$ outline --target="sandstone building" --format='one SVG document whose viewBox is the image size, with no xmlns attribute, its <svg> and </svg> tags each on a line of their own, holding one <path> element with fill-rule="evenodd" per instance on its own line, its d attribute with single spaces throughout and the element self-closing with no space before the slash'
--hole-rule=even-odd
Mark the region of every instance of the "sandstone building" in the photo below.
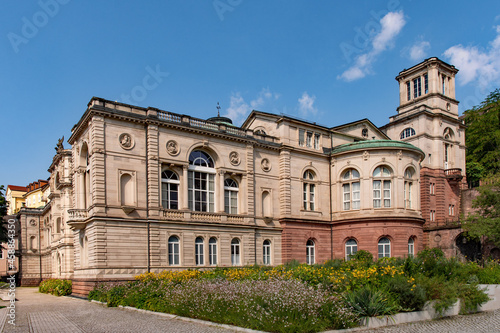
<svg viewBox="0 0 500 333">
<path fill-rule="evenodd" d="M 295 259 L 310 264 L 337 258 L 347 259 L 359 249 L 368 250 L 376 257 L 413 255 L 425 246 L 443 247 L 449 256 L 458 254 L 454 243 L 461 230 L 457 224 L 461 207 L 461 190 L 465 185 L 465 137 L 464 126 L 458 116 L 458 103 L 454 94 L 455 75 L 458 70 L 436 58 L 431 58 L 397 75 L 401 104 L 388 124 L 379 129 L 367 119 L 335 127 L 326 127 L 282 115 L 253 110 L 241 127 L 234 126 L 230 119 L 220 116 L 204 120 L 157 109 L 134 106 L 93 97 L 68 141 L 72 148 L 66 149 L 60 144 L 49 171 L 50 201 L 42 208 L 23 208 L 20 212 L 22 247 L 21 280 L 23 284 L 35 283 L 49 277 L 73 278 L 75 292 L 84 294 L 98 281 L 126 279 L 147 271 L 158 272 L 165 269 L 201 268 L 255 264 L 276 265 Z"/>
</svg>

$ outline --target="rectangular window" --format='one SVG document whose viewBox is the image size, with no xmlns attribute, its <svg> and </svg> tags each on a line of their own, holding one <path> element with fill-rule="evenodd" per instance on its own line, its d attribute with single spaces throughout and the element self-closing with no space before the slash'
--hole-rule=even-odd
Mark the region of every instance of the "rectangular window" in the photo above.
<svg viewBox="0 0 500 333">
<path fill-rule="evenodd" d="M 408 81 L 406 82 L 407 92 L 407 100 L 410 101 L 411 99 L 411 86 L 410 81 Z"/>
<path fill-rule="evenodd" d="M 428 73 L 424 74 L 424 93 L 427 94 L 428 92 L 428 74 L 426 74 Z"/>
<path fill-rule="evenodd" d="M 200 243 L 196 243 L 195 246 L 195 257 L 196 265 L 204 265 L 204 247 L 202 242 Z"/>
<path fill-rule="evenodd" d="M 381 182 L 380 180 L 377 180 L 373 181 L 373 207 L 376 208 L 380 208 L 381 206 Z"/>
<path fill-rule="evenodd" d="M 305 130 L 301 129 L 299 129 L 299 146 L 304 146 L 305 144 Z"/>
<path fill-rule="evenodd" d="M 214 199 L 215 195 L 214 191 L 215 185 L 214 174 L 209 174 L 201 172 L 189 171 L 188 176 L 188 199 L 189 209 L 196 211 L 214 212 Z"/>
<path fill-rule="evenodd" d="M 307 132 L 306 142 L 306 146 L 310 148 L 312 147 L 312 143 L 313 133 L 311 132 Z"/>
<path fill-rule="evenodd" d="M 449 205 L 449 214 L 450 216 L 454 216 L 454 205 Z"/>
<path fill-rule="evenodd" d="M 431 210 L 430 213 L 430 221 L 435 221 L 435 210 Z"/>
<path fill-rule="evenodd" d="M 320 134 L 315 134 L 314 137 L 314 148 L 318 150 L 320 149 Z"/>
<path fill-rule="evenodd" d="M 213 266 L 217 265 L 217 243 L 215 239 L 213 238 L 211 238 L 209 242 L 209 264 Z"/>
<path fill-rule="evenodd" d="M 391 207 L 391 181 L 384 180 L 383 182 L 384 188 L 384 207 L 389 208 L 387 207 Z"/>
<path fill-rule="evenodd" d="M 442 75 L 442 94 L 445 94 L 446 84 L 445 85 L 446 77 L 445 75 Z"/>
<path fill-rule="evenodd" d="M 352 208 L 355 209 L 360 209 L 360 182 L 356 182 L 352 183 Z"/>
<path fill-rule="evenodd" d="M 419 77 L 413 80 L 413 90 L 414 98 L 421 96 L 421 78 Z"/>
<path fill-rule="evenodd" d="M 350 201 L 351 203 L 350 196 L 350 184 L 344 184 L 343 187 L 343 209 L 346 210 L 350 210 Z"/>
<path fill-rule="evenodd" d="M 309 198 L 310 199 L 309 204 L 310 210 L 315 210 L 315 185 L 313 184 L 309 184 L 310 193 Z"/>
</svg>

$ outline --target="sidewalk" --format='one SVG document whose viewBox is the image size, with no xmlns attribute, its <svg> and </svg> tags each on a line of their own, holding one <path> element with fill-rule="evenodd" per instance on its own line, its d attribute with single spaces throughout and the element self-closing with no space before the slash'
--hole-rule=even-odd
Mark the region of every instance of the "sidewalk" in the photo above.
<svg viewBox="0 0 500 333">
<path fill-rule="evenodd" d="M 212 333 L 235 332 L 235 330 L 212 326 L 200 323 L 187 322 L 177 319 L 171 319 L 158 315 L 118 308 L 111 308 L 84 300 L 67 297 L 58 297 L 38 293 L 38 288 L 17 288 L 16 293 L 16 313 L 15 326 L 8 323 L 7 308 L 0 309 L 0 332 L 39 333 L 50 333 L 105 332 L 109 333 L 120 332 L 139 332 L 144 333 L 155 332 L 189 332 Z M 454 332 L 487 333 L 500 332 L 500 310 L 465 316 L 459 316 L 438 320 L 413 323 L 374 329 L 356 329 L 347 331 L 366 332 L 398 332 L 403 333 L 426 332 Z M 2 304 L 8 305 L 7 301 Z"/>
</svg>

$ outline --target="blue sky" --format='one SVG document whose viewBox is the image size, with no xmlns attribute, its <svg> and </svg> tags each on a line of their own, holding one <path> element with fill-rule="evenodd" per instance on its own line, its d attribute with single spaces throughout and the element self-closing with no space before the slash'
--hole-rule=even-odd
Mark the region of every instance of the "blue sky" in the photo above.
<svg viewBox="0 0 500 333">
<path fill-rule="evenodd" d="M 353 1 L 217 0 L 195 1 L 116 1 L 42 0 L 38 1 L 2 1 L 0 15 L 0 122 L 2 137 L 0 148 L 0 184 L 26 185 L 36 179 L 46 179 L 58 137 L 69 137 L 71 128 L 81 117 L 89 100 L 93 96 L 205 118 L 216 115 L 216 103 L 221 102 L 221 114 L 230 116 L 239 126 L 252 109 L 287 114 L 331 127 L 367 117 L 380 127 L 388 122 L 388 117 L 395 114 L 398 103 L 398 86 L 394 78 L 402 70 L 434 55 L 458 67 L 456 95 L 462 111 L 478 103 L 500 84 L 500 1 L 494 1 Z"/>
</svg>

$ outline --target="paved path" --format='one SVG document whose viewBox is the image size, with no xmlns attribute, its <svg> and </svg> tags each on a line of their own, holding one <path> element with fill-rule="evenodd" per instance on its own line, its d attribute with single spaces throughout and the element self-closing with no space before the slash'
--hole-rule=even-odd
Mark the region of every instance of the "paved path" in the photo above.
<svg viewBox="0 0 500 333">
<path fill-rule="evenodd" d="M 167 318 L 157 315 L 117 308 L 107 308 L 106 306 L 84 300 L 42 294 L 38 293 L 37 288 L 18 288 L 16 292 L 16 312 L 15 327 L 8 322 L 7 309 L 0 309 L 0 332 L 45 333 L 56 333 L 105 332 L 114 333 L 139 332 L 144 333 L 155 332 L 191 332 L 216 333 L 234 332 L 234 330 L 174 319 Z M 437 332 L 441 333 L 454 332 L 487 333 L 500 332 L 500 310 L 465 316 L 460 316 L 438 320 L 421 322 L 368 330 L 356 329 L 356 332 L 397 332 L 402 333 L 427 332 Z M 2 305 L 9 305 L 6 301 Z"/>
</svg>

